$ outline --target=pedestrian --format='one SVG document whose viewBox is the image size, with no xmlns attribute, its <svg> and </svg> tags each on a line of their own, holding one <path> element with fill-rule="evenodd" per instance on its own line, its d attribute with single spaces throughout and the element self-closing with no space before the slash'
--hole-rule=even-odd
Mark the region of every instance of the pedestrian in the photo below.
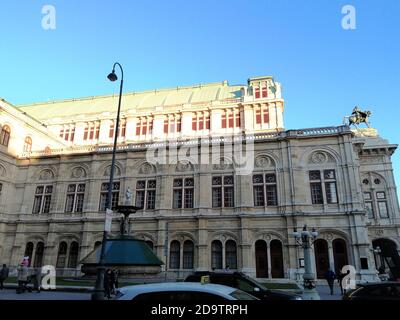
<svg viewBox="0 0 400 320">
<path fill-rule="evenodd" d="M 17 276 L 18 285 L 17 289 L 17 293 L 24 293 L 26 289 L 27 290 L 28 290 L 27 286 L 28 280 L 28 268 L 24 262 L 22 262 L 19 266 L 17 270 L 18 271 Z"/>
<path fill-rule="evenodd" d="M 113 269 L 111 274 L 112 284 L 112 293 L 115 294 L 117 289 L 118 289 L 118 271 L 117 269 Z"/>
<path fill-rule="evenodd" d="M 337 276 L 339 286 L 341 291 L 341 295 L 343 296 L 345 292 L 344 293 L 343 282 L 344 277 L 348 274 L 346 273 L 344 273 L 340 271 L 338 275 Z"/>
<path fill-rule="evenodd" d="M 41 291 L 42 272 L 42 271 L 41 267 L 38 267 L 34 269 L 34 272 L 31 277 L 32 279 L 33 284 L 34 288 L 37 292 L 38 293 L 42 292 Z"/>
<path fill-rule="evenodd" d="M 8 278 L 9 274 L 9 270 L 6 265 L 7 264 L 3 264 L 2 269 L 0 271 L 0 290 L 3 290 L 4 286 L 3 285 L 5 280 Z"/>
<path fill-rule="evenodd" d="M 225 272 L 229 272 L 230 270 L 230 266 L 228 265 L 226 265 Z"/>
<path fill-rule="evenodd" d="M 329 268 L 327 272 L 325 274 L 325 279 L 327 280 L 330 290 L 330 294 L 333 295 L 334 283 L 336 277 L 335 272 L 334 272 Z"/>
<path fill-rule="evenodd" d="M 111 269 L 107 269 L 104 276 L 104 296 L 108 298 L 106 299 L 110 299 L 111 297 Z"/>
</svg>

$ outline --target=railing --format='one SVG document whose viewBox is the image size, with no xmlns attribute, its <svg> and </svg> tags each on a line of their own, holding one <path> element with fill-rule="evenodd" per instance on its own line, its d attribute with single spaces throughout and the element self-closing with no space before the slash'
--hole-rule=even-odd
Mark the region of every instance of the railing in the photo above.
<svg viewBox="0 0 400 320">
<path fill-rule="evenodd" d="M 226 136 L 221 136 L 193 137 L 187 139 L 183 138 L 175 140 L 151 141 L 126 144 L 121 144 L 117 146 L 117 151 L 131 151 L 144 150 L 150 148 L 168 147 L 186 145 L 209 144 L 228 143 L 228 142 L 272 139 L 288 137 L 302 137 L 317 136 L 334 135 L 342 133 L 351 133 L 349 126 L 340 126 L 338 127 L 332 127 L 312 128 L 295 130 L 291 130 L 279 132 L 260 133 Z M 53 149 L 50 151 L 35 151 L 27 153 L 27 152 L 21 154 L 20 158 L 50 156 L 67 154 L 88 153 L 92 152 L 99 153 L 105 153 L 112 152 L 112 145 L 99 146 L 97 145 L 94 146 L 91 145 L 87 146 L 74 146 L 62 149 Z"/>
</svg>

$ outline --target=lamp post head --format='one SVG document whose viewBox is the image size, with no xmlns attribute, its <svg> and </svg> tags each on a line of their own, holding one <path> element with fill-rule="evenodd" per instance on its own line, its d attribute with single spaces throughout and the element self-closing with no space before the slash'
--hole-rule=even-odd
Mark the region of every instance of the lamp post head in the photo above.
<svg viewBox="0 0 400 320">
<path fill-rule="evenodd" d="M 301 238 L 300 237 L 300 234 L 297 230 L 297 228 L 294 228 L 293 236 L 297 239 Z"/>
<path fill-rule="evenodd" d="M 107 77 L 110 81 L 115 82 L 117 79 L 118 81 L 118 78 L 116 74 L 115 75 L 115 70 L 113 69 L 112 71 Z"/>
<path fill-rule="evenodd" d="M 315 228 L 313 228 L 311 234 L 315 240 L 318 236 L 318 233 Z"/>
</svg>

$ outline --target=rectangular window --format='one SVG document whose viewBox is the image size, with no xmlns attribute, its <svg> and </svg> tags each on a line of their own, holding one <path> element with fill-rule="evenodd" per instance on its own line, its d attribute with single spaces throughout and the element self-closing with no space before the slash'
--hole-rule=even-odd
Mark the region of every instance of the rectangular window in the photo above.
<svg viewBox="0 0 400 320">
<path fill-rule="evenodd" d="M 102 183 L 101 189 L 100 202 L 99 210 L 102 211 L 106 211 L 107 205 L 108 189 L 109 183 Z M 112 188 L 111 209 L 115 210 L 119 203 L 119 198 L 120 182 L 114 182 Z"/>
<path fill-rule="evenodd" d="M 53 187 L 51 186 L 38 186 L 36 189 L 33 208 L 33 212 L 34 214 L 45 213 L 49 213 L 50 209 L 51 199 Z"/>
<path fill-rule="evenodd" d="M 266 86 L 262 87 L 262 96 L 263 98 L 267 98 L 268 94 L 268 91 Z"/>
<path fill-rule="evenodd" d="M 269 122 L 269 111 L 268 109 L 264 109 L 263 112 L 263 120 L 264 124 L 268 124 Z"/>
<path fill-rule="evenodd" d="M 229 128 L 233 128 L 234 126 L 234 117 L 233 113 L 230 113 L 228 118 L 229 120 L 228 124 Z"/>
<path fill-rule="evenodd" d="M 194 200 L 194 179 L 192 178 L 188 178 L 184 179 L 174 179 L 173 186 L 173 207 L 174 209 L 183 208 L 193 208 Z"/>
<path fill-rule="evenodd" d="M 223 114 L 221 118 L 221 127 L 225 129 L 226 127 L 227 129 L 227 123 L 226 114 Z"/>
<path fill-rule="evenodd" d="M 255 89 L 254 87 L 255 97 L 256 99 L 260 98 L 260 89 L 261 88 L 257 87 Z"/>
<path fill-rule="evenodd" d="M 167 134 L 168 134 L 168 120 L 164 120 L 164 133 Z"/>
<path fill-rule="evenodd" d="M 254 175 L 253 178 L 253 192 L 254 206 L 264 206 L 265 204 L 264 186 L 264 182 L 263 175 Z"/>
<path fill-rule="evenodd" d="M 87 140 L 88 138 L 88 133 L 89 129 L 88 124 L 87 124 L 84 130 L 84 133 L 83 140 Z"/>
<path fill-rule="evenodd" d="M 156 193 L 156 180 L 139 180 L 141 181 L 137 181 L 136 188 L 136 206 L 140 208 L 145 209 L 151 210 L 155 209 Z"/>
<path fill-rule="evenodd" d="M 378 201 L 379 214 L 381 218 L 387 218 L 389 217 L 388 212 L 387 205 L 386 201 Z"/>
<path fill-rule="evenodd" d="M 373 219 L 374 218 L 374 214 L 373 203 L 371 202 L 365 202 L 365 205 L 368 216 L 369 219 Z"/>
<path fill-rule="evenodd" d="M 213 207 L 234 207 L 234 180 L 233 176 L 218 176 L 212 178 L 212 203 Z"/>
<path fill-rule="evenodd" d="M 109 133 L 109 138 L 113 138 L 114 136 L 114 124 L 113 122 L 110 126 Z"/>
<path fill-rule="evenodd" d="M 330 204 L 337 204 L 338 202 L 337 198 L 336 183 L 334 182 L 326 182 L 325 185 L 326 195 L 327 203 Z"/>
<path fill-rule="evenodd" d="M 207 115 L 206 118 L 206 129 L 209 130 L 210 128 L 210 115 Z"/>
<path fill-rule="evenodd" d="M 261 110 L 259 109 L 257 109 L 255 115 L 256 113 L 256 124 L 261 124 Z"/>
<path fill-rule="evenodd" d="M 85 184 L 70 184 L 67 189 L 67 196 L 66 201 L 65 212 L 81 212 L 83 211 L 83 207 L 85 188 Z"/>
<path fill-rule="evenodd" d="M 136 136 L 140 136 L 141 131 L 141 127 L 140 120 L 137 121 L 139 121 L 136 125 Z"/>
<path fill-rule="evenodd" d="M 311 190 L 312 204 L 323 204 L 322 185 L 320 182 L 313 182 L 310 184 Z"/>
<path fill-rule="evenodd" d="M 195 131 L 197 130 L 197 116 L 193 116 L 192 119 L 192 130 Z"/>
<path fill-rule="evenodd" d="M 241 121 L 240 112 L 237 112 L 235 115 L 235 124 L 236 128 L 240 128 L 241 126 Z"/>
</svg>

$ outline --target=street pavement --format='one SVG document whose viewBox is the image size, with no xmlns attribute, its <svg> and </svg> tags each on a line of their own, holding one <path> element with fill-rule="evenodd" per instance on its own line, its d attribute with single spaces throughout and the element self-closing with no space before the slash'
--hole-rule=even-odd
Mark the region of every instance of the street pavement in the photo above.
<svg viewBox="0 0 400 320">
<path fill-rule="evenodd" d="M 42 291 L 39 293 L 35 292 L 26 292 L 22 294 L 16 294 L 16 289 L 5 289 L 0 291 L 0 300 L 90 300 L 91 296 L 90 293 L 69 292 L 53 291 Z M 330 291 L 328 285 L 317 285 L 316 288 L 320 296 L 321 300 L 341 300 L 340 288 L 337 286 L 334 287 L 334 295 L 330 295 Z"/>
<path fill-rule="evenodd" d="M 15 289 L 5 289 L 0 291 L 0 300 L 90 300 L 90 293 L 61 292 L 57 291 L 42 291 L 38 294 L 36 291 L 30 292 L 26 292 L 21 294 L 17 294 Z"/>
</svg>

